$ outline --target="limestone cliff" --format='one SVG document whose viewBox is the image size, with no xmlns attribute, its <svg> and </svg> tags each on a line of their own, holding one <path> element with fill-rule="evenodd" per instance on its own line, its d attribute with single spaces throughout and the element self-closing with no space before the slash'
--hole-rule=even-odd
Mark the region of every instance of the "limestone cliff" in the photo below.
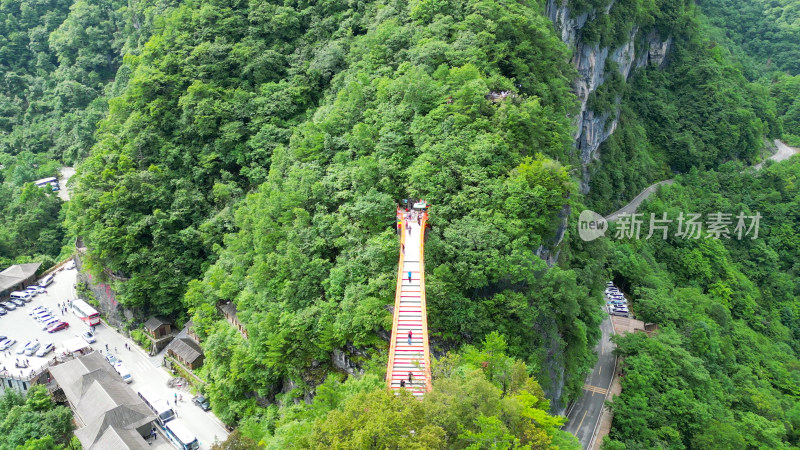
<svg viewBox="0 0 800 450">
<path fill-rule="evenodd" d="M 600 43 L 582 42 L 580 38 L 580 30 L 591 20 L 600 14 L 608 14 L 613 5 L 613 1 L 605 8 L 599 11 L 595 9 L 573 17 L 566 0 L 548 0 L 546 7 L 546 14 L 553 23 L 561 38 L 572 50 L 572 62 L 580 74 L 573 88 L 581 103 L 580 112 L 575 119 L 577 127 L 573 137 L 582 162 L 582 176 L 580 190 L 585 194 L 589 189 L 589 178 L 587 167 L 592 158 L 599 158 L 597 151 L 599 147 L 616 129 L 619 116 L 619 110 L 597 114 L 587 108 L 588 96 L 606 81 L 606 61 L 616 62 L 621 75 L 626 79 L 631 75 L 634 69 L 651 64 L 661 67 L 665 64 L 667 54 L 672 43 L 672 37 L 663 38 L 655 28 L 645 32 L 634 26 L 625 42 L 616 48 L 600 47 Z"/>
<path fill-rule="evenodd" d="M 589 192 L 589 179 L 588 166 L 592 159 L 599 159 L 598 147 L 616 130 L 619 117 L 618 98 L 612 111 L 598 112 L 586 108 L 591 93 L 598 89 L 607 79 L 606 66 L 610 60 L 615 63 L 622 77 L 627 80 L 635 69 L 651 64 L 659 67 L 663 66 L 672 43 L 672 37 L 663 38 L 656 29 L 643 30 L 634 25 L 625 41 L 620 46 L 602 48 L 598 42 L 582 42 L 581 29 L 599 14 L 607 14 L 613 6 L 613 0 L 607 7 L 572 16 L 566 0 L 548 0 L 545 13 L 553 23 L 561 38 L 572 50 L 572 61 L 579 75 L 574 84 L 573 88 L 580 101 L 580 112 L 575 118 L 574 145 L 580 156 L 582 172 L 580 191 L 585 194 Z M 547 357 L 545 364 L 548 382 L 543 385 L 546 395 L 551 401 L 551 408 L 556 413 L 565 413 L 566 405 L 563 396 L 565 372 L 562 362 L 554 357 Z M 551 267 L 557 262 L 571 209 L 566 204 L 559 215 L 561 223 L 553 237 L 538 249 L 537 254 Z M 560 354 L 555 343 L 548 355 Z"/>
</svg>

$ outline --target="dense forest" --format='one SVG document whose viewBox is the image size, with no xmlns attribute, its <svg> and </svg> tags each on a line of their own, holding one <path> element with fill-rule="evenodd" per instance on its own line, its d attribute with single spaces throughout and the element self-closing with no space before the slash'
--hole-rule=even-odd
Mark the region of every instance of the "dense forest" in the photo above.
<svg viewBox="0 0 800 450">
<path fill-rule="evenodd" d="M 41 385 L 31 387 L 23 397 L 15 391 L 10 389 L 0 396 L 0 448 L 7 449 L 63 449 L 80 447 L 78 440 L 72 435 L 73 427 L 73 418 L 69 407 L 55 404 L 46 387 Z"/>
<path fill-rule="evenodd" d="M 800 40 L 800 2 L 793 0 L 770 1 L 762 0 L 752 0 L 741 2 L 726 0 L 702 0 L 699 4 L 704 16 L 713 26 L 711 34 L 735 54 L 745 75 L 751 80 L 757 81 L 768 89 L 775 102 L 778 116 L 782 121 L 784 139 L 791 145 L 800 146 L 800 48 L 797 44 Z"/>
<path fill-rule="evenodd" d="M 591 13 L 577 36 L 582 42 L 618 47 L 636 30 L 671 38 L 665 66 L 638 68 L 627 80 L 608 62 L 605 84 L 589 96 L 588 110 L 619 112 L 619 125 L 588 165 L 590 192 L 580 194 L 581 156 L 574 146 L 577 71 L 542 2 L 506 0 L 240 1 L 7 0 L 0 10 L 0 263 L 44 261 L 43 269 L 70 253 L 78 235 L 89 247 L 82 266 L 96 277 L 119 274 L 111 283 L 122 306 L 134 313 L 133 325 L 154 313 L 194 325 L 205 350 L 205 364 L 198 372 L 217 417 L 238 428 L 229 444 L 244 447 L 576 448 L 580 444 L 562 430 L 564 407 L 581 393 L 584 377 L 595 362 L 604 282 L 611 278 L 631 295 L 636 316 L 661 328 L 653 338 L 638 334 L 617 338 L 624 375 L 606 448 L 787 448 L 800 445 L 800 320 L 798 274 L 800 231 L 797 158 L 756 171 L 748 167 L 763 160 L 772 138 L 800 145 L 800 53 L 797 1 L 568 0 L 574 14 Z M 421 401 L 387 393 L 383 384 L 399 245 L 393 229 L 396 203 L 406 197 L 425 198 L 432 206 L 425 250 L 428 315 L 434 361 L 434 391 Z M 606 213 L 626 203 L 646 186 L 671 177 L 677 181 L 643 206 L 643 213 L 762 213 L 758 240 L 579 240 L 572 225 L 584 207 Z M 65 165 L 77 166 L 69 203 L 30 182 L 56 174 Z M 40 428 L 52 441 L 24 444 L 36 434 L 13 435 L 15 445 L 65 446 L 69 429 Z M 42 414 L 46 407 L 6 395 L 2 415 L 7 422 L 26 407 Z M 247 339 L 217 313 L 218 303 L 235 302 Z M 333 362 L 335 351 L 354 363 L 351 376 Z"/>
<path fill-rule="evenodd" d="M 71 251 L 62 247 L 70 242 L 65 229 L 61 200 L 52 192 L 38 192 L 30 183 L 38 179 L 57 176 L 62 166 L 72 164 L 85 157 L 93 145 L 96 124 L 107 112 L 107 97 L 114 95 L 114 78 L 121 63 L 124 43 L 137 37 L 132 24 L 124 19 L 128 16 L 127 9 L 120 1 L 96 2 L 76 2 L 56 0 L 41 2 L 13 1 L 0 3 L 0 153 L 0 260 L 3 266 L 37 260 L 43 262 L 41 269 L 45 270 Z"/>
<path fill-rule="evenodd" d="M 646 204 L 641 213 L 677 218 L 681 211 L 703 214 L 724 213 L 733 215 L 730 239 L 689 239 L 676 237 L 678 222 L 670 224 L 669 239 L 615 240 L 610 261 L 613 278 L 632 293 L 633 305 L 639 319 L 658 324 L 661 329 L 653 339 L 637 333 L 617 340 L 623 361 L 622 395 L 613 401 L 614 426 L 608 448 L 789 448 L 800 444 L 800 372 L 800 320 L 797 297 L 800 292 L 799 264 L 800 258 L 800 161 L 797 157 L 756 172 L 735 161 L 724 165 L 717 171 L 691 171 Z M 738 214 L 761 215 L 756 238 L 733 232 Z"/>
</svg>

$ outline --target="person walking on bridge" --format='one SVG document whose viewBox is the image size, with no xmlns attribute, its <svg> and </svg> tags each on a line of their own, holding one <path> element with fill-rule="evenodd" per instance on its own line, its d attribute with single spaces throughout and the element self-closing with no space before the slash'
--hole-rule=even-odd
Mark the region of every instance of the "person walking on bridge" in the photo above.
<svg viewBox="0 0 800 450">
<path fill-rule="evenodd" d="M 412 332 L 413 331 L 409 330 L 408 335 L 408 344 L 409 346 L 412 345 Z"/>
<path fill-rule="evenodd" d="M 411 283 L 412 281 L 412 272 L 410 271 L 408 271 L 408 282 Z"/>
</svg>

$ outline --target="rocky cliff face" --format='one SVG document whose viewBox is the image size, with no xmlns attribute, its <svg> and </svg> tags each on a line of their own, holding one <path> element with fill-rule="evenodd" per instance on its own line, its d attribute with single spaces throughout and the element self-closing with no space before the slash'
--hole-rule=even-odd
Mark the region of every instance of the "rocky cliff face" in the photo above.
<svg viewBox="0 0 800 450">
<path fill-rule="evenodd" d="M 627 81 L 634 69 L 652 64 L 661 68 L 672 43 L 672 37 L 663 38 L 657 30 L 643 31 L 637 26 L 633 27 L 626 41 L 616 47 L 600 47 L 599 43 L 581 42 L 581 29 L 600 14 L 608 14 L 612 7 L 614 0 L 606 8 L 572 16 L 566 0 L 548 0 L 545 13 L 553 23 L 561 38 L 572 50 L 572 61 L 579 74 L 573 88 L 580 101 L 580 112 L 574 119 L 577 125 L 573 136 L 574 144 L 580 155 L 582 170 L 580 190 L 584 194 L 589 192 L 589 179 L 588 166 L 593 159 L 599 159 L 598 147 L 616 130 L 619 117 L 619 108 L 601 113 L 586 109 L 590 94 L 606 81 L 606 65 L 609 60 L 615 62 L 620 73 Z M 563 363 L 556 358 L 559 349 L 554 343 L 545 362 L 549 383 L 542 384 L 554 413 L 563 414 L 566 409 L 563 397 L 565 375 Z M 555 264 L 560 253 L 559 248 L 565 232 L 570 211 L 566 205 L 559 216 L 562 222 L 553 239 L 538 249 L 537 254 L 551 266 Z"/>
<path fill-rule="evenodd" d="M 626 42 L 616 48 L 600 47 L 599 43 L 585 43 L 580 40 L 580 31 L 588 22 L 600 14 L 607 14 L 613 5 L 613 1 L 603 10 L 593 10 L 573 17 L 567 5 L 567 0 L 548 0 L 546 7 L 546 14 L 554 24 L 563 41 L 573 50 L 572 62 L 578 70 L 579 76 L 574 85 L 574 90 L 581 103 L 580 113 L 575 119 L 577 126 L 574 136 L 575 145 L 580 154 L 583 172 L 580 189 L 585 195 L 589 190 L 589 178 L 587 167 L 591 160 L 599 158 L 598 148 L 616 129 L 620 110 L 598 114 L 586 108 L 589 95 L 605 82 L 606 62 L 611 61 L 616 63 L 621 75 L 626 79 L 630 76 L 634 69 L 652 64 L 662 68 L 672 42 L 672 37 L 663 38 L 655 29 L 643 34 L 637 25 L 633 27 Z"/>
</svg>

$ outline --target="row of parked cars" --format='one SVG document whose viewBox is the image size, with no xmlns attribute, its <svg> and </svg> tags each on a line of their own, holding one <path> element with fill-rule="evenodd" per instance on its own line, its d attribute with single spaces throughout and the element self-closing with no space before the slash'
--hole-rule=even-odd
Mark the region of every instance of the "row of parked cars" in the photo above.
<svg viewBox="0 0 800 450">
<path fill-rule="evenodd" d="M 9 300 L 0 303 L 0 316 L 3 316 L 19 307 L 23 307 L 27 303 L 31 302 L 36 295 L 46 292 L 43 286 L 33 285 L 28 287 L 27 287 L 25 291 L 16 291 L 11 293 Z"/>
<path fill-rule="evenodd" d="M 61 320 L 57 318 L 55 313 L 50 309 L 44 306 L 37 306 L 37 307 L 29 309 L 28 314 L 36 321 L 40 323 L 42 330 L 46 330 L 50 333 L 56 332 L 64 329 L 69 328 L 69 323 Z"/>
<path fill-rule="evenodd" d="M 132 376 L 128 370 L 123 364 L 122 361 L 115 356 L 111 352 L 106 352 L 105 358 L 107 361 L 115 370 L 126 383 L 130 383 L 133 381 Z"/>
<path fill-rule="evenodd" d="M 55 347 L 53 343 L 41 343 L 37 340 L 31 340 L 17 348 L 15 352 L 17 355 L 34 356 L 43 357 L 54 350 Z M 0 335 L 0 351 L 6 351 L 13 347 L 17 342 L 17 340 L 7 336 Z"/>
<path fill-rule="evenodd" d="M 608 281 L 605 292 L 609 314 L 626 317 L 630 317 L 630 312 L 627 305 L 627 301 L 621 291 L 614 285 L 612 281 Z"/>
</svg>

